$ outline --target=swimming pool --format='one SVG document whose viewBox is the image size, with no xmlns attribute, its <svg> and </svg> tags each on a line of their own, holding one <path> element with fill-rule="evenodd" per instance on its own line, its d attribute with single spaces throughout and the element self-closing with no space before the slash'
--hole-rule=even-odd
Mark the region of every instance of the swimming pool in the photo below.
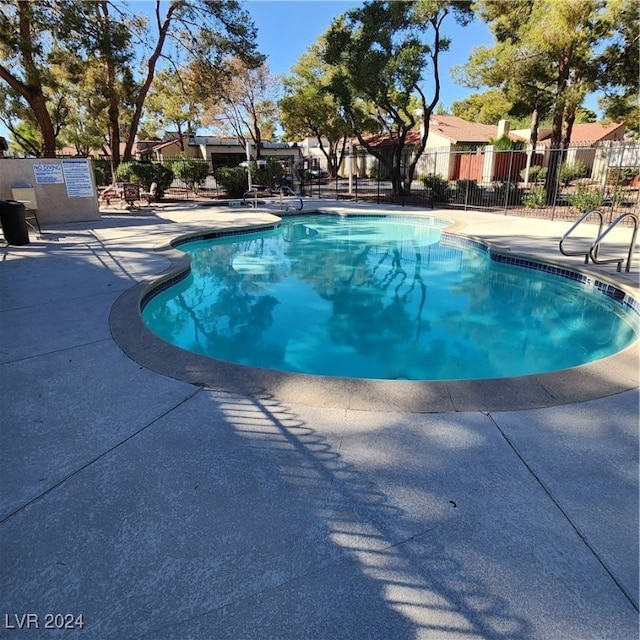
<svg viewBox="0 0 640 640">
<path fill-rule="evenodd" d="M 290 218 L 268 230 L 196 239 L 178 246 L 191 257 L 191 270 L 177 282 L 151 290 L 143 302 L 143 320 L 162 339 L 181 348 L 231 362 L 280 371 L 360 378 L 427 380 L 467 380 L 519 376 L 560 370 L 600 359 L 624 349 L 638 338 L 637 313 L 616 295 L 583 274 L 492 252 L 485 243 L 442 232 L 445 221 L 397 217 L 304 216 Z"/>
</svg>

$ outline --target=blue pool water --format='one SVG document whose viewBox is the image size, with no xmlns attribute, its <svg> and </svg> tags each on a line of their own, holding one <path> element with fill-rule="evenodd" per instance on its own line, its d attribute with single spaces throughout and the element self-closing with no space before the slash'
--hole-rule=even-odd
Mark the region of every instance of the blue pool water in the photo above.
<svg viewBox="0 0 640 640">
<path fill-rule="evenodd" d="M 594 288 L 539 270 L 495 262 L 482 245 L 440 232 L 443 222 L 401 218 L 303 216 L 283 220 L 277 229 L 186 243 L 178 247 L 191 256 L 191 272 L 186 278 L 150 298 L 143 307 L 143 320 L 159 337 L 183 349 L 237 363 L 283 371 L 362 378 L 427 380 L 496 378 L 554 371 L 579 365 L 616 353 L 637 340 L 639 333 L 637 315 Z"/>
</svg>

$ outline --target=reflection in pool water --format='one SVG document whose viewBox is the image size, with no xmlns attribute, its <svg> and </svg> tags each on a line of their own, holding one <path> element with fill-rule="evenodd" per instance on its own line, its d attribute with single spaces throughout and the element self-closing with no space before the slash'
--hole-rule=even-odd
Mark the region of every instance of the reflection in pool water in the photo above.
<svg viewBox="0 0 640 640">
<path fill-rule="evenodd" d="M 638 336 L 637 318 L 597 290 L 539 271 L 492 262 L 486 251 L 440 232 L 441 224 L 403 218 L 344 218 L 336 216 L 306 216 L 284 220 L 278 229 L 184 244 L 179 249 L 190 254 L 192 271 L 188 277 L 151 298 L 142 310 L 145 322 L 159 337 L 182 348 L 232 362 L 285 371 L 364 378 L 431 380 L 494 378 L 560 370 L 608 356 L 630 345 Z"/>
</svg>

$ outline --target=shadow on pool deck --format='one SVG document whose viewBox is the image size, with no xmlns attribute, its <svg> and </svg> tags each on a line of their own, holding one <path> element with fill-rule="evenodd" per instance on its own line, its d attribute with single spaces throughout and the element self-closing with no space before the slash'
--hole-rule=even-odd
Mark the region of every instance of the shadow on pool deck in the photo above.
<svg viewBox="0 0 640 640">
<path fill-rule="evenodd" d="M 627 363 L 637 382 L 625 392 L 598 398 L 593 395 L 620 375 L 615 366 L 583 377 L 592 400 L 543 408 L 473 410 L 451 404 L 422 413 L 417 405 L 391 404 L 373 384 L 358 404 L 342 380 L 322 391 L 327 381 L 314 379 L 302 385 L 279 380 L 268 385 L 245 370 L 226 371 L 210 386 L 197 363 L 177 360 L 172 366 L 194 379 L 185 383 L 126 356 L 112 337 L 108 320 L 141 280 L 150 281 L 169 266 L 168 258 L 152 250 L 173 236 L 206 225 L 262 219 L 258 213 L 232 215 L 187 209 L 157 212 L 157 225 L 109 218 L 92 227 L 46 228 L 43 241 L 2 249 L 1 306 L 3 411 L 0 509 L 1 599 L 7 614 L 52 613 L 84 615 L 85 629 L 64 631 L 68 638 L 277 638 L 281 640 L 363 638 L 594 638 L 635 639 L 638 620 L 638 418 L 637 361 Z M 471 235 L 494 234 L 496 221 L 487 215 L 467 216 Z M 500 219 L 506 237 L 524 242 L 519 220 Z M 561 377 L 553 383 L 553 394 L 563 394 Z M 149 349 L 133 339 L 126 349 Z M 346 405 L 335 402 L 341 392 L 350 398 Z M 33 637 L 54 637 L 42 627 Z"/>
</svg>

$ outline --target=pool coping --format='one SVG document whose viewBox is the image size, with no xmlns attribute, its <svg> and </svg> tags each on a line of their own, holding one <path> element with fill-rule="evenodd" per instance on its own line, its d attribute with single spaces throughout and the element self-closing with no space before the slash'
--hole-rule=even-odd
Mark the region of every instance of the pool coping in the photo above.
<svg viewBox="0 0 640 640">
<path fill-rule="evenodd" d="M 429 381 L 358 379 L 283 372 L 241 365 L 186 351 L 159 338 L 144 324 L 140 310 L 144 302 L 152 293 L 177 281 L 189 270 L 190 258 L 175 245 L 210 234 L 238 234 L 270 227 L 278 222 L 239 225 L 222 229 L 208 228 L 177 235 L 168 243 L 159 244 L 153 249 L 169 259 L 169 268 L 154 277 L 140 282 L 121 294 L 111 308 L 109 323 L 112 337 L 127 356 L 144 367 L 166 376 L 208 389 L 253 395 L 273 395 L 286 402 L 296 402 L 313 406 L 362 410 L 432 413 L 464 411 L 508 411 L 549 407 L 595 399 L 638 388 L 638 364 L 640 360 L 640 340 L 614 355 L 591 363 L 555 372 L 497 379 Z M 444 231 L 487 246 L 492 254 L 509 257 L 509 261 L 522 260 L 580 274 L 621 291 L 638 304 L 636 294 L 628 287 L 583 267 L 571 266 L 513 251 L 503 245 L 462 233 L 465 224 L 454 220 Z M 428 212 L 411 212 L 410 217 L 427 217 L 448 220 L 447 216 Z M 336 213 L 334 209 L 326 210 L 319 207 L 301 214 Z M 374 215 L 399 216 L 397 211 L 376 211 Z M 372 215 L 351 210 L 348 215 Z M 280 212 L 276 215 L 269 211 L 277 219 L 286 217 Z"/>
</svg>

